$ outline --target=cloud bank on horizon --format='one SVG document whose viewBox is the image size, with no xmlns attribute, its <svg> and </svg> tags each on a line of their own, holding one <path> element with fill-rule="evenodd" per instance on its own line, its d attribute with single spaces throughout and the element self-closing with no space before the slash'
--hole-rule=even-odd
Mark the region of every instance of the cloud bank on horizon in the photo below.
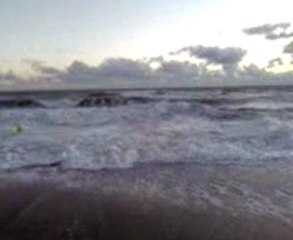
<svg viewBox="0 0 293 240">
<path fill-rule="evenodd" d="M 100 64 L 96 66 L 91 66 L 79 60 L 74 61 L 64 69 L 58 69 L 54 67 L 46 65 L 43 61 L 24 59 L 23 63 L 27 64 L 35 74 L 29 77 L 25 77 L 19 76 L 11 70 L 9 71 L 0 73 L 0 80 L 19 86 L 40 83 L 47 85 L 59 83 L 65 84 L 79 84 L 81 85 L 94 84 L 103 86 L 110 85 L 118 86 L 132 84 L 153 85 L 157 83 L 162 83 L 171 85 L 198 84 L 208 84 L 212 82 L 223 84 L 227 84 L 231 83 L 238 84 L 247 83 L 252 84 L 273 83 L 290 83 L 293 79 L 293 71 L 279 72 L 273 72 L 269 70 L 276 67 L 285 65 L 283 59 L 279 56 L 273 59 L 269 60 L 266 68 L 261 68 L 254 64 L 245 65 L 241 63 L 247 54 L 247 50 L 239 47 L 225 47 L 196 45 L 183 47 L 175 51 L 169 53 L 168 57 L 162 56 L 145 58 L 136 60 L 128 58 L 107 58 Z M 291 56 L 291 62 L 287 63 L 293 65 L 293 31 L 289 22 L 280 22 L 282 23 L 260 25 L 243 29 L 243 33 L 250 36 L 264 36 L 266 40 L 292 39 L 280 51 L 281 55 Z M 183 54 L 188 55 L 184 62 L 175 58 Z"/>
</svg>

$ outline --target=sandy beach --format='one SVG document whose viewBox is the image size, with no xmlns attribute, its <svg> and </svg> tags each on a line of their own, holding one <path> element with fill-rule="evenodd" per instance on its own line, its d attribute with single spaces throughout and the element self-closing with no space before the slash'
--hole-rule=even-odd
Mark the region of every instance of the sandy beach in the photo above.
<svg viewBox="0 0 293 240">
<path fill-rule="evenodd" d="M 221 239 L 230 240 L 245 239 L 268 240 L 291 239 L 293 232 L 293 207 L 291 197 L 293 172 L 289 169 L 261 168 L 211 167 L 188 164 L 177 165 L 144 165 L 125 170 L 75 171 L 42 168 L 31 170 L 24 170 L 1 174 L 0 195 L 0 239 L 7 240 L 56 239 L 82 239 L 86 240 L 97 239 Z"/>
</svg>

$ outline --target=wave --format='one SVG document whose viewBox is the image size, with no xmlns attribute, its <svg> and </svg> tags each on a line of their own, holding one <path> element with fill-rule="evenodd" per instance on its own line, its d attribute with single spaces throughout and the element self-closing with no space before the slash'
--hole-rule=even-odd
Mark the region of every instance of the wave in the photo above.
<svg viewBox="0 0 293 240">
<path fill-rule="evenodd" d="M 269 164 L 273 162 L 290 162 L 293 155 L 293 126 L 291 113 L 286 110 L 291 103 L 273 101 L 261 108 L 263 100 L 249 102 L 242 104 L 234 100 L 236 94 L 230 99 L 226 96 L 227 100 L 216 103 L 208 102 L 204 99 L 194 100 L 196 93 L 189 93 L 193 98 L 182 101 L 183 94 L 167 92 L 168 99 L 163 99 L 163 94 L 158 94 L 160 99 L 147 101 L 143 103 L 135 102 L 113 106 L 77 108 L 69 107 L 21 109 L 1 109 L 0 114 L 0 132 L 2 140 L 0 144 L 0 169 L 6 170 L 26 167 L 49 166 L 73 169 L 129 168 L 136 164 L 161 162 L 166 163 L 212 164 L 250 166 Z M 13 133 L 12 128 L 14 123 L 20 124 L 24 131 L 19 134 Z M 150 99 L 146 96 L 139 96 L 131 95 L 128 99 L 139 97 L 143 99 Z M 65 103 L 79 102 L 77 98 L 72 98 Z M 277 109 L 285 109 L 277 114 L 273 113 Z M 170 101 L 170 97 L 182 100 L 177 101 Z M 263 109 L 267 109 L 269 113 L 263 113 Z M 205 99 L 211 98 L 209 94 Z"/>
</svg>

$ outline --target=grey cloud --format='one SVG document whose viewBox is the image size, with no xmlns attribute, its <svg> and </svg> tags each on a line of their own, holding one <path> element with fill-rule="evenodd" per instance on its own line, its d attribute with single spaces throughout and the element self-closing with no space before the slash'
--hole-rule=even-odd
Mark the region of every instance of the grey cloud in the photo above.
<svg viewBox="0 0 293 240">
<path fill-rule="evenodd" d="M 283 38 L 289 38 L 293 37 L 293 32 L 285 33 L 287 32 L 282 32 L 278 34 L 275 33 L 271 33 L 266 35 L 266 38 L 270 40 L 275 40 Z"/>
<path fill-rule="evenodd" d="M 271 40 L 275 40 L 283 38 L 289 38 L 293 37 L 293 31 L 289 32 L 287 32 L 288 28 L 292 25 L 288 22 L 283 22 L 285 23 L 270 24 L 266 24 L 254 27 L 243 29 L 243 32 L 249 35 L 264 35 L 266 39 Z M 281 32 L 276 32 L 277 30 L 281 30 Z"/>
<path fill-rule="evenodd" d="M 284 53 L 288 54 L 292 54 L 293 57 L 293 41 L 291 42 L 284 47 L 283 52 Z"/>
<path fill-rule="evenodd" d="M 267 71 L 265 68 L 261 68 L 253 64 L 250 64 L 250 65 L 242 67 L 241 69 L 238 69 L 236 78 L 233 79 L 240 84 L 257 85 L 292 85 L 293 71 L 283 72 L 279 72 L 279 73 Z"/>
<path fill-rule="evenodd" d="M 166 61 L 161 57 L 157 58 L 145 59 L 145 62 L 138 60 L 134 60 L 122 58 L 113 58 L 107 59 L 97 66 L 90 66 L 85 63 L 79 61 L 75 61 L 57 76 L 67 83 L 95 83 L 99 84 L 115 82 L 116 83 L 147 83 L 148 81 L 162 79 L 192 79 L 200 74 L 200 68 L 195 64 L 188 62 Z M 155 61 L 161 65 L 156 69 L 151 69 L 150 64 Z"/>
<path fill-rule="evenodd" d="M 271 73 L 267 72 L 265 68 L 260 68 L 256 65 L 255 64 L 252 64 L 245 66 L 241 69 L 238 70 L 238 75 L 240 78 L 245 77 L 249 77 L 256 80 L 260 78 L 260 77 L 267 78 Z"/>
<path fill-rule="evenodd" d="M 164 57 L 162 56 L 156 56 L 158 57 L 153 57 L 145 59 L 146 62 L 149 63 L 155 63 L 153 62 L 157 63 L 161 63 L 165 61 Z"/>
<path fill-rule="evenodd" d="M 82 84 L 93 83 L 107 85 L 113 83 L 120 84 L 126 84 L 132 82 L 142 81 L 146 79 L 152 75 L 152 71 L 148 64 L 138 60 L 134 60 L 123 58 L 111 58 L 103 61 L 100 65 L 94 66 L 90 66 L 87 64 L 80 61 L 75 61 L 62 72 L 57 76 L 62 80 L 67 83 L 78 83 Z"/>
<path fill-rule="evenodd" d="M 34 69 L 37 70 L 39 72 L 43 74 L 50 75 L 57 75 L 61 73 L 61 71 L 60 70 L 53 67 L 47 66 L 43 66 L 41 65 L 36 68 Z"/>
<path fill-rule="evenodd" d="M 96 74 L 96 69 L 95 67 L 91 67 L 88 65 L 80 61 L 73 61 L 70 66 L 66 69 L 68 74 L 71 75 L 76 75 L 80 76 L 88 75 L 92 75 Z"/>
<path fill-rule="evenodd" d="M 262 34 L 266 34 L 271 33 L 277 29 L 279 29 L 277 28 L 286 29 L 290 27 L 292 25 L 288 22 L 284 23 L 270 24 L 264 24 L 259 26 L 243 29 L 243 32 L 250 35 Z"/>
<path fill-rule="evenodd" d="M 128 86 L 160 86 L 160 84 L 173 85 L 177 86 L 191 84 L 221 84 L 232 83 L 239 84 L 243 82 L 251 84 L 267 80 L 272 81 L 275 79 L 288 80 L 293 75 L 289 73 L 282 75 L 270 72 L 253 65 L 243 67 L 238 65 L 246 54 L 244 49 L 233 47 L 222 48 L 218 47 L 190 46 L 181 49 L 173 54 L 187 53 L 191 58 L 204 60 L 197 64 L 190 62 L 192 61 L 181 62 L 173 60 L 169 62 L 162 56 L 140 60 L 135 60 L 124 58 L 111 58 L 107 59 L 97 66 L 92 66 L 80 61 L 74 61 L 68 67 L 63 70 L 59 70 L 53 67 L 47 66 L 44 62 L 28 60 L 26 61 L 38 75 L 29 80 L 34 83 L 38 82 L 52 84 L 53 80 L 58 83 L 60 82 L 65 85 L 106 87 L 111 86 L 117 87 Z M 13 72 L 1 73 L 0 78 L 16 82 L 15 80 L 26 80 L 17 76 Z M 284 52 L 293 54 L 293 42 L 284 47 Z M 271 65 L 279 65 L 283 63 L 279 57 L 270 61 Z M 158 63 L 155 68 L 151 68 L 150 66 L 153 62 Z M 214 69 L 214 64 L 223 68 Z"/>
<path fill-rule="evenodd" d="M 110 77 L 127 78 L 144 78 L 149 77 L 151 73 L 151 70 L 150 65 L 141 61 L 137 61 L 129 59 L 123 58 L 109 58 L 111 59 L 106 59 L 97 69 L 100 74 L 104 76 Z"/>
<path fill-rule="evenodd" d="M 207 64 L 202 63 L 198 65 L 190 62 L 167 61 L 162 57 L 157 57 L 155 58 L 145 59 L 145 61 L 127 59 L 125 58 L 113 58 L 107 59 L 97 66 L 92 66 L 80 61 L 74 61 L 64 71 L 45 66 L 43 62 L 33 61 L 29 62 L 33 69 L 34 69 L 40 73 L 40 75 L 34 79 L 44 81 L 60 79 L 64 84 L 96 84 L 102 86 L 110 84 L 130 84 L 134 83 L 141 84 L 147 84 L 150 82 L 154 82 L 164 80 L 164 82 L 172 82 L 172 80 L 177 80 L 173 83 L 179 84 L 185 81 L 199 79 L 210 79 L 221 75 L 210 72 L 207 68 Z M 208 59 L 208 63 L 221 63 L 225 64 L 225 71 L 228 72 L 228 67 L 232 67 L 235 72 L 234 64 L 239 62 L 242 57 L 229 56 L 235 52 L 233 52 L 234 48 L 221 49 L 219 48 L 206 48 L 207 52 L 205 55 L 202 51 L 204 47 L 199 47 L 196 54 L 203 58 Z M 154 70 L 149 65 L 153 62 L 157 62 L 160 66 Z M 216 51 L 222 52 L 223 56 L 218 56 L 221 54 Z M 212 55 L 213 49 L 217 52 Z"/>
<path fill-rule="evenodd" d="M 167 78 L 191 78 L 199 75 L 200 69 L 196 64 L 188 62 L 170 61 L 166 61 L 160 57 L 155 59 L 153 58 L 149 59 L 145 59 L 145 62 L 137 60 L 125 59 L 120 58 L 116 58 L 107 59 L 98 66 L 94 67 L 91 67 L 84 63 L 76 61 L 71 64 L 67 69 L 62 78 L 69 80 L 79 79 L 82 81 L 88 79 L 98 80 L 99 79 L 105 80 L 110 79 L 120 79 L 121 81 L 126 80 L 133 81 L 131 80 L 140 81 L 147 81 L 150 79 Z M 156 69 L 151 69 L 150 64 L 155 61 L 161 65 Z"/>
<path fill-rule="evenodd" d="M 30 66 L 32 70 L 33 70 L 38 73 L 48 75 L 56 75 L 61 73 L 61 70 L 57 69 L 58 68 L 51 67 L 46 65 L 45 62 L 37 60 L 31 59 L 23 59 L 22 62 Z"/>
<path fill-rule="evenodd" d="M 188 53 L 190 57 L 194 57 L 200 59 L 206 60 L 207 64 L 214 64 L 221 65 L 223 66 L 223 70 L 229 75 L 233 75 L 238 66 L 238 65 L 246 54 L 246 52 L 244 49 L 232 47 L 222 48 L 216 47 L 194 46 L 189 46 L 191 47 L 187 47 L 183 48 L 176 52 L 171 53 L 172 55 L 177 54 L 184 53 Z"/>
<path fill-rule="evenodd" d="M 87 65 L 87 64 L 80 61 L 74 61 L 62 72 L 58 75 L 59 78 L 63 81 L 64 81 L 68 83 L 73 82 L 78 82 L 82 83 L 93 82 L 97 81 L 98 76 L 97 67 Z"/>
<path fill-rule="evenodd" d="M 166 77 L 179 78 L 193 78 L 199 75 L 199 67 L 195 64 L 193 64 L 189 62 L 184 62 L 172 61 L 168 62 L 164 61 L 160 63 L 162 64 L 161 65 L 156 71 L 156 75 L 162 75 Z"/>
<path fill-rule="evenodd" d="M 35 59 L 25 58 L 21 60 L 21 62 L 30 66 L 33 67 L 40 65 L 44 65 L 46 63 L 43 61 L 37 60 Z"/>
<path fill-rule="evenodd" d="M 179 53 L 183 52 L 187 52 L 191 57 L 195 57 L 201 59 L 203 59 L 207 61 L 207 63 L 213 64 L 230 65 L 238 64 L 246 54 L 246 51 L 240 48 L 229 47 L 227 48 L 212 47 L 198 46 L 194 47 L 190 46 L 192 47 L 186 47 L 179 50 Z"/>
<path fill-rule="evenodd" d="M 272 68 L 276 66 L 279 66 L 284 64 L 281 58 L 276 58 L 271 60 L 270 60 L 267 66 L 267 68 Z"/>
<path fill-rule="evenodd" d="M 15 81 L 19 79 L 19 78 L 14 72 L 10 70 L 11 71 L 8 71 L 4 73 L 0 73 L 0 80 L 11 81 Z"/>
</svg>

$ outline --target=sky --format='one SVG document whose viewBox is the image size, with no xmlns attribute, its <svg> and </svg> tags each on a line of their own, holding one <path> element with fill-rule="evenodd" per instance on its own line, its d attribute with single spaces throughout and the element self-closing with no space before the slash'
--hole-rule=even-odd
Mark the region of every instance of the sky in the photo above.
<svg viewBox="0 0 293 240">
<path fill-rule="evenodd" d="M 39 0 L 2 0 L 0 19 L 0 79 L 2 83 L 18 85 L 48 82 L 55 85 L 59 82 L 87 84 L 99 84 L 102 78 L 115 85 L 126 79 L 125 84 L 129 84 L 129 78 L 138 78 L 134 81 L 144 81 L 160 79 L 178 82 L 177 78 L 186 79 L 191 82 L 197 79 L 224 78 L 228 76 L 231 79 L 253 72 L 257 74 L 258 80 L 274 74 L 287 78 L 293 70 L 293 36 L 293 4 L 292 0 L 184 0 Z"/>
</svg>

